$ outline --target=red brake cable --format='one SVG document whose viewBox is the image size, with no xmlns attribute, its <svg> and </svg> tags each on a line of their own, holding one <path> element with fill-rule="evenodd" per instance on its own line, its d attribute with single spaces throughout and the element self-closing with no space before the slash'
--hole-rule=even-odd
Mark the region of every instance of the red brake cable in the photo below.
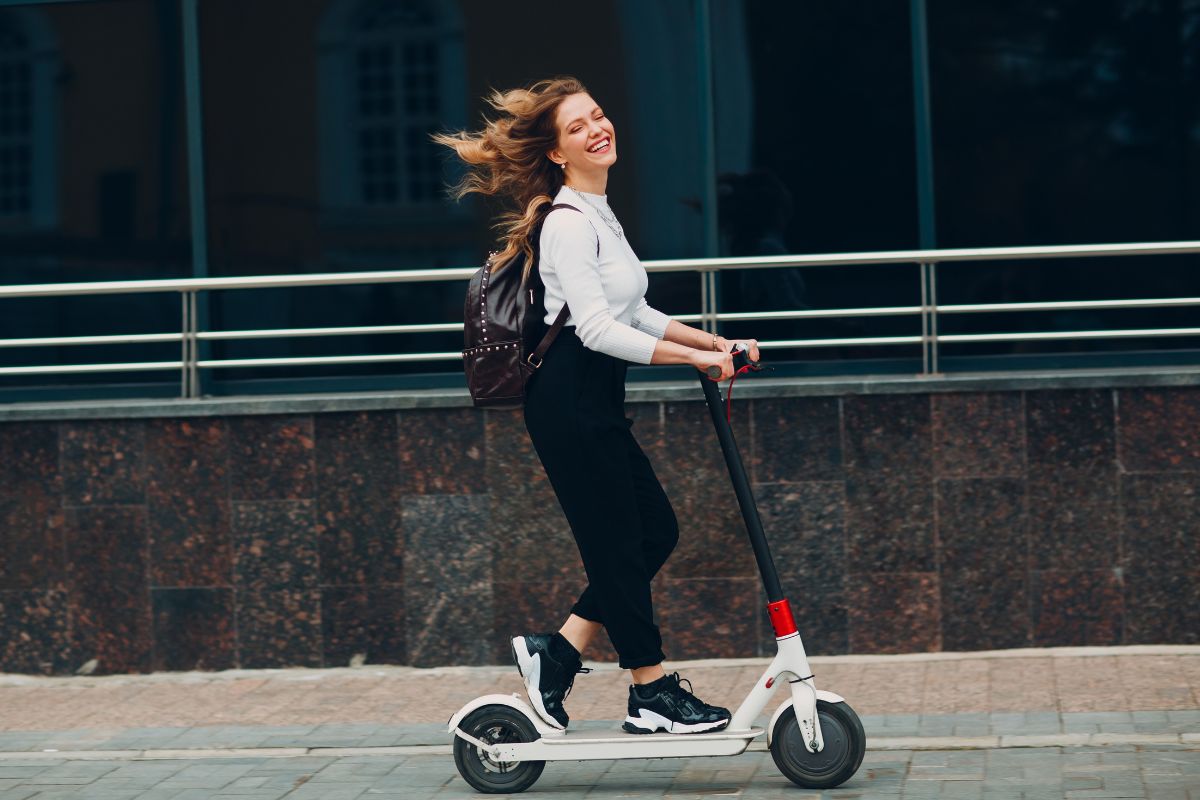
<svg viewBox="0 0 1200 800">
<path fill-rule="evenodd" d="M 726 411 L 727 421 L 731 423 L 731 410 L 733 387 L 734 382 L 738 376 L 744 373 L 755 369 L 755 365 L 747 364 L 740 368 L 731 376 L 726 398 Z"/>
</svg>

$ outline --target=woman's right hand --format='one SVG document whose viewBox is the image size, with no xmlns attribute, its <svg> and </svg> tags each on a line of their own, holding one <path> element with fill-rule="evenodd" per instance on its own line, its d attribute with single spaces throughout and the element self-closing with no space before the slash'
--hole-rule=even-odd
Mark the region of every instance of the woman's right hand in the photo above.
<svg viewBox="0 0 1200 800">
<path fill-rule="evenodd" d="M 732 354 L 718 351 L 693 350 L 691 362 L 699 371 L 707 373 L 710 366 L 718 366 L 721 371 L 720 377 L 713 380 L 721 381 L 731 378 L 734 373 Z"/>
</svg>

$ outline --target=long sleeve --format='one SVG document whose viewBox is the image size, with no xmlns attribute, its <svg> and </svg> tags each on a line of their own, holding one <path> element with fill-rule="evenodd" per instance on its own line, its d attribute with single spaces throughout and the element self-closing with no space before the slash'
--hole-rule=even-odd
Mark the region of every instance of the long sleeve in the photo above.
<svg viewBox="0 0 1200 800">
<path fill-rule="evenodd" d="M 652 335 L 661 340 L 665 337 L 667 327 L 670 321 L 670 317 L 664 313 L 650 306 L 643 296 L 635 310 L 631 323 L 632 327 Z"/>
<path fill-rule="evenodd" d="M 637 293 L 637 275 L 632 274 L 611 280 L 607 288 L 601 278 L 597 253 L 597 233 L 584 214 L 568 209 L 552 211 L 543 225 L 540 242 L 540 255 L 543 281 L 547 284 L 548 296 L 554 288 L 570 308 L 570 319 L 585 347 L 636 363 L 650 364 L 658 337 L 617 320 L 610 307 L 608 294 L 629 296 L 631 290 Z M 630 285 L 613 286 L 612 283 L 628 281 Z"/>
</svg>

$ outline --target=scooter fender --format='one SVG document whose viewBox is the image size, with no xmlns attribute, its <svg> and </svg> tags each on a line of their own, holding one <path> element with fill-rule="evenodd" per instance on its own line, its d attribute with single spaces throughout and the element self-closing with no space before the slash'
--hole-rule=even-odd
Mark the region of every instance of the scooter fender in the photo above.
<svg viewBox="0 0 1200 800">
<path fill-rule="evenodd" d="M 489 705 L 505 705 L 511 707 L 526 716 L 541 736 L 545 737 L 554 736 L 562 736 L 564 731 L 549 726 L 533 709 L 529 703 L 516 694 L 507 695 L 501 694 L 489 694 L 471 700 L 453 715 L 448 722 L 448 733 L 454 733 L 458 730 L 458 726 L 465 717 L 477 709 Z"/>
<path fill-rule="evenodd" d="M 767 727 L 767 736 L 768 748 L 770 747 L 775 727 L 778 720 L 787 710 L 793 706 L 794 699 L 790 697 L 779 706 L 774 713 Z M 823 700 L 830 703 L 846 702 L 844 698 L 834 693 L 827 691 L 817 689 L 815 693 L 818 700 Z"/>
</svg>

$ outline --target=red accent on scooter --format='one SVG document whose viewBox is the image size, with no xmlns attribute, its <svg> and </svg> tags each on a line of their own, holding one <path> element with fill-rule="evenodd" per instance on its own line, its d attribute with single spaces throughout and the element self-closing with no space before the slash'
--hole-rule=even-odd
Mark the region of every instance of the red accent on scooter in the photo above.
<svg viewBox="0 0 1200 800">
<path fill-rule="evenodd" d="M 775 632 L 776 638 L 780 638 L 797 633 L 797 627 L 788 601 L 786 598 L 776 602 L 768 603 L 767 608 L 769 616 Z"/>
</svg>

